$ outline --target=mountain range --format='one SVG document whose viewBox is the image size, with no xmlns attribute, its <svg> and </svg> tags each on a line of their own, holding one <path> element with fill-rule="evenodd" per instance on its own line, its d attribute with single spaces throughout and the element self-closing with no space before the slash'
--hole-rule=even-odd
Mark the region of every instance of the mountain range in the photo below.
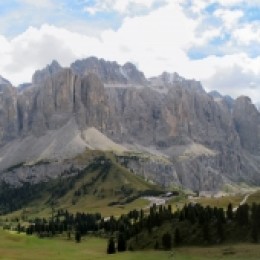
<svg viewBox="0 0 260 260">
<path fill-rule="evenodd" d="M 242 96 L 234 100 L 215 91 L 207 93 L 199 81 L 186 79 L 175 73 L 164 72 L 159 76 L 148 78 L 131 63 L 122 65 L 94 57 L 76 61 L 68 68 L 62 68 L 56 60 L 45 68 L 34 73 L 31 83 L 23 84 L 16 88 L 7 80 L 0 76 L 0 179 L 18 186 L 24 181 L 39 182 L 49 178 L 54 178 L 71 169 L 82 169 L 89 161 L 79 163 L 73 159 L 86 150 L 113 151 L 120 163 L 136 174 L 143 176 L 148 181 L 158 183 L 166 187 L 180 186 L 195 191 L 212 191 L 232 189 L 240 185 L 260 185 L 260 113 L 248 97 Z"/>
</svg>

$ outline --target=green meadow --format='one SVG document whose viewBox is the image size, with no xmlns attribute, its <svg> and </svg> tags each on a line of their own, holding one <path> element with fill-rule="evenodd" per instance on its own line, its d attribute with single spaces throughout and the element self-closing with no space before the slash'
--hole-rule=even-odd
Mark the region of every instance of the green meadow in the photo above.
<svg viewBox="0 0 260 260">
<path fill-rule="evenodd" d="M 16 234 L 18 233 L 0 230 L 0 259 L 4 259 L 8 260 L 15 259 L 33 260 L 38 259 L 53 259 L 57 260 L 68 259 L 83 259 L 87 260 L 102 259 L 129 260 L 142 260 L 146 259 L 149 260 L 178 259 L 182 260 L 219 259 L 259 259 L 260 253 L 260 245 L 246 244 L 228 245 L 209 247 L 183 247 L 175 249 L 171 251 L 136 251 L 132 252 L 128 251 L 123 253 L 117 253 L 113 255 L 107 255 L 106 252 L 107 240 L 102 238 L 92 237 L 91 236 L 83 237 L 81 243 L 75 243 L 73 239 L 69 241 L 66 237 L 44 238 L 39 238 L 36 236 L 28 236 L 24 234 Z"/>
</svg>

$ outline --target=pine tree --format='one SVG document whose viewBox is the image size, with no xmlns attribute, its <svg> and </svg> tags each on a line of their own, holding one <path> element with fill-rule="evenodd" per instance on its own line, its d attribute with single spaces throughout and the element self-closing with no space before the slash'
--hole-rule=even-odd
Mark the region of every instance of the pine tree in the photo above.
<svg viewBox="0 0 260 260">
<path fill-rule="evenodd" d="M 170 203 L 168 206 L 168 213 L 171 214 L 172 212 L 172 207 Z"/>
<path fill-rule="evenodd" d="M 181 243 L 181 237 L 180 233 L 179 228 L 176 228 L 174 236 L 174 242 L 176 246 L 180 245 Z"/>
<path fill-rule="evenodd" d="M 227 214 L 227 218 L 230 220 L 234 219 L 233 218 L 233 208 L 231 203 L 229 203 L 226 214 Z"/>
<path fill-rule="evenodd" d="M 118 238 L 118 245 L 117 249 L 119 253 L 120 252 L 126 251 L 127 247 L 127 243 L 125 237 L 123 233 L 119 233 Z"/>
<path fill-rule="evenodd" d="M 81 235 L 80 231 L 76 231 L 75 236 L 75 240 L 78 244 L 79 243 L 81 242 Z"/>
<path fill-rule="evenodd" d="M 252 225 L 252 228 L 251 233 L 252 239 L 254 243 L 257 243 L 259 238 L 258 237 L 258 230 L 256 225 Z"/>
<path fill-rule="evenodd" d="M 155 251 L 156 250 L 159 249 L 159 243 L 156 239 L 156 242 L 154 246 Z"/>
<path fill-rule="evenodd" d="M 220 242 L 223 242 L 225 238 L 224 236 L 224 232 L 223 225 L 221 221 L 218 221 L 217 224 L 217 232 Z"/>
<path fill-rule="evenodd" d="M 249 220 L 249 206 L 246 204 L 242 205 L 240 205 L 237 210 L 236 213 L 236 218 L 239 224 L 242 225 L 247 225 Z"/>
<path fill-rule="evenodd" d="M 113 238 L 111 237 L 108 242 L 107 253 L 108 254 L 112 254 L 116 253 L 115 243 Z"/>
<path fill-rule="evenodd" d="M 209 227 L 208 223 L 205 223 L 203 227 L 203 237 L 205 241 L 209 243 L 210 241 L 210 236 Z"/>
<path fill-rule="evenodd" d="M 22 224 L 18 223 L 17 228 L 17 232 L 20 233 L 21 231 L 21 225 Z"/>
<path fill-rule="evenodd" d="M 217 218 L 218 222 L 225 223 L 226 222 L 225 215 L 223 208 L 219 208 L 217 211 Z"/>
<path fill-rule="evenodd" d="M 172 239 L 171 234 L 167 233 L 165 233 L 162 237 L 162 245 L 165 250 L 170 250 L 172 246 Z"/>
</svg>

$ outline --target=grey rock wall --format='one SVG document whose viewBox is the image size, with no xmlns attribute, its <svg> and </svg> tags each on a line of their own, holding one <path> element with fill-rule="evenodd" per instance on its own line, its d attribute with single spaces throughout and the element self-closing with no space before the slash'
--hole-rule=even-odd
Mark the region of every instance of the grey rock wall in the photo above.
<svg viewBox="0 0 260 260">
<path fill-rule="evenodd" d="M 115 142 L 120 144 L 128 149 L 151 155 L 150 159 L 136 162 L 129 161 L 128 167 L 138 174 L 167 186 L 175 184 L 184 186 L 194 190 L 209 190 L 220 189 L 227 182 L 246 182 L 250 184 L 260 184 L 259 152 L 260 134 L 260 117 L 259 112 L 247 97 L 240 97 L 231 105 L 224 99 L 207 94 L 198 81 L 184 79 L 176 73 L 172 74 L 166 72 L 159 76 L 147 79 L 131 62 L 121 66 L 115 62 L 109 62 L 92 57 L 72 64 L 70 68 L 63 68 L 56 62 L 39 71 L 34 74 L 32 84 L 21 91 L 11 86 L 7 80 L 0 80 L 0 169 L 10 166 L 11 162 L 24 163 L 27 157 L 18 155 L 22 152 L 22 147 L 29 147 L 25 140 L 40 140 L 36 161 L 43 153 L 53 159 L 54 153 L 64 153 L 63 157 L 57 154 L 57 158 L 71 157 L 81 152 L 87 146 L 84 142 L 83 132 L 92 127 Z M 155 156 L 163 157 L 167 162 L 151 159 Z M 33 161 L 33 152 L 29 152 L 28 160 Z M 72 152 L 68 152 L 69 146 L 73 147 Z M 14 147 L 18 147 L 16 152 L 11 152 Z M 46 141 L 50 135 L 52 141 Z M 53 169 L 53 176 L 57 175 Z"/>
</svg>

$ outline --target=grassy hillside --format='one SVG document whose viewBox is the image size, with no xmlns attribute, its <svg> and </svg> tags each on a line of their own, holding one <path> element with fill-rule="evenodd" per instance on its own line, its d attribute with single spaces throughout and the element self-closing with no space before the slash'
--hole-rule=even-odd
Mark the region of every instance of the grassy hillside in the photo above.
<svg viewBox="0 0 260 260">
<path fill-rule="evenodd" d="M 162 193 L 162 189 L 157 186 L 148 183 L 140 177 L 135 175 L 116 162 L 116 160 L 112 153 L 92 151 L 81 155 L 75 159 L 82 162 L 86 160 L 90 161 L 87 167 L 79 172 L 77 175 L 71 176 L 67 175 L 57 179 L 34 185 L 26 184 L 17 190 L 12 189 L 9 187 L 2 187 L 0 191 L 2 199 L 4 198 L 6 201 L 13 204 L 9 207 L 9 211 L 20 206 L 23 207 L 9 216 L 25 217 L 38 216 L 46 216 L 51 215 L 52 210 L 62 209 L 66 209 L 72 212 L 87 212 L 91 213 L 98 212 L 105 216 L 115 215 L 119 215 L 135 208 L 141 208 L 147 205 L 147 201 L 140 198 L 142 195 L 156 194 Z M 8 201 L 8 195 L 12 199 Z"/>
<path fill-rule="evenodd" d="M 226 209 L 230 202 L 233 206 L 234 207 L 238 207 L 240 203 L 243 199 L 245 196 L 245 194 L 239 194 L 220 197 L 217 198 L 213 197 L 192 197 L 188 198 L 188 196 L 184 194 L 180 194 L 180 196 L 175 197 L 170 200 L 166 203 L 171 205 L 173 210 L 181 209 L 185 204 L 192 203 L 198 203 L 205 207 L 208 206 L 222 208 Z M 260 201 L 260 191 L 259 193 L 255 193 L 249 196 L 248 200 L 250 199 L 251 202 L 255 201 L 253 202 L 259 203 Z"/>
<path fill-rule="evenodd" d="M 236 194 L 238 195 L 226 196 L 225 196 L 217 198 L 211 197 L 213 198 L 202 197 L 194 199 L 193 200 L 193 201 L 202 205 L 203 206 L 210 206 L 223 208 L 227 208 L 228 204 L 230 203 L 235 207 L 237 207 L 242 200 L 243 200 L 244 196 L 243 194 Z"/>
<path fill-rule="evenodd" d="M 260 203 L 260 190 L 258 191 L 257 191 L 252 194 L 248 197 L 247 203 L 249 204 L 256 203 Z"/>
</svg>

